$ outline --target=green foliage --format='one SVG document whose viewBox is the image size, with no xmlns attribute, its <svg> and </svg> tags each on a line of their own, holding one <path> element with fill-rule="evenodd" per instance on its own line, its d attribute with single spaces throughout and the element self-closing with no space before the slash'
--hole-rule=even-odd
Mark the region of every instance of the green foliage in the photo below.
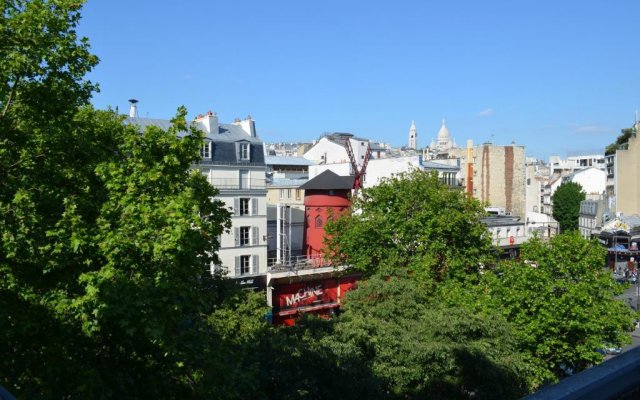
<svg viewBox="0 0 640 400">
<path fill-rule="evenodd" d="M 80 7 L 84 1 L 68 0 L 3 0 L 2 5 L 2 16 L 0 16 L 0 36 L 2 40 L 0 52 L 0 120 L 9 117 L 9 111 L 13 108 L 24 109 L 24 114 L 17 110 L 12 111 L 25 117 L 29 113 L 34 113 L 28 117 L 43 120 L 51 118 L 67 117 L 79 106 L 87 102 L 96 86 L 82 79 L 98 62 L 98 58 L 90 53 L 87 38 L 77 38 L 75 29 L 80 18 Z"/>
<path fill-rule="evenodd" d="M 262 366 L 259 379 L 261 391 L 252 398 L 295 399 L 305 398 L 324 399 L 334 398 L 347 399 L 368 399 L 385 398 L 379 383 L 371 373 L 366 361 L 351 343 L 335 336 L 334 329 L 334 321 L 326 321 L 306 315 L 295 327 L 277 329 L 272 331 L 262 339 L 258 355 Z"/>
<path fill-rule="evenodd" d="M 190 166 L 198 161 L 203 134 L 188 127 L 181 107 L 168 132 L 149 127 L 143 134 L 110 111 L 95 111 L 87 104 L 94 85 L 82 79 L 98 60 L 88 52 L 87 40 L 75 37 L 81 1 L 3 1 L 0 83 L 0 356 L 0 383 L 23 398 L 169 398 L 214 397 L 216 392 L 243 397 L 233 373 L 224 374 L 235 354 L 242 354 L 241 339 L 260 331 L 263 321 L 237 304 L 247 300 L 210 275 L 204 264 L 217 261 L 218 237 L 229 225 L 229 213 L 215 197 L 216 191 Z M 248 332 L 234 339 L 210 318 L 230 318 L 229 308 L 248 318 L 238 327 Z M 182 140 L 176 137 L 177 131 L 188 132 Z"/>
<path fill-rule="evenodd" d="M 414 172 L 386 180 L 377 186 L 362 191 L 360 196 L 354 199 L 353 209 L 358 211 L 327 224 L 326 230 L 329 237 L 326 242 L 327 248 L 339 264 L 347 264 L 368 274 L 378 273 L 389 274 L 396 270 L 407 270 L 429 281 L 440 281 L 453 276 L 461 277 L 474 272 L 482 261 L 486 261 L 491 249 L 490 239 L 486 233 L 486 228 L 479 218 L 485 214 L 481 203 L 466 196 L 463 192 L 449 188 L 439 181 L 436 173 Z"/>
<path fill-rule="evenodd" d="M 573 182 L 565 182 L 558 187 L 552 197 L 553 207 L 553 217 L 558 221 L 561 233 L 562 232 L 578 229 L 579 223 L 580 202 L 585 200 L 586 196 L 580 184 Z"/>
<path fill-rule="evenodd" d="M 621 128 L 621 133 L 617 138 L 615 142 L 607 146 L 605 150 L 605 155 L 609 155 L 614 154 L 623 144 L 627 144 L 632 135 L 635 136 L 636 132 L 635 133 L 635 128 Z"/>
<path fill-rule="evenodd" d="M 578 372 L 602 360 L 602 355 L 595 351 L 606 344 L 621 345 L 629 342 L 629 336 L 626 332 L 632 328 L 633 312 L 622 302 L 613 297 L 621 291 L 607 270 L 603 268 L 605 249 L 596 242 L 584 240 L 576 231 L 553 237 L 549 243 L 536 239 L 522 246 L 522 259 L 527 261 L 503 263 L 494 273 L 486 273 L 480 288 L 485 297 L 483 301 L 490 309 L 498 311 L 514 326 L 518 345 L 528 356 L 530 363 L 535 366 L 534 375 L 537 384 L 556 380 L 567 375 L 568 371 Z"/>
<path fill-rule="evenodd" d="M 527 392 L 523 360 L 515 349 L 515 344 L 508 325 L 504 319 L 470 312 L 463 307 L 446 305 L 435 298 L 427 296 L 425 290 L 414 278 L 387 278 L 373 277 L 361 283 L 358 289 L 348 293 L 343 313 L 335 324 L 333 337 L 324 339 L 336 354 L 344 354 L 347 347 L 350 354 L 356 354 L 363 360 L 362 367 L 370 370 L 382 389 L 382 393 L 389 393 L 391 398 L 478 399 L 506 399 L 519 397 Z"/>
<path fill-rule="evenodd" d="M 194 357 L 203 352 L 202 337 L 214 337 L 206 323 L 206 316 L 213 311 L 220 300 L 211 291 L 217 284 L 204 265 L 216 260 L 217 238 L 229 224 L 229 214 L 221 202 L 210 200 L 217 194 L 201 175 L 189 169 L 198 159 L 203 133 L 194 130 L 182 140 L 176 137 L 177 130 L 186 130 L 185 109 L 181 109 L 168 133 L 151 127 L 142 136 L 134 127 L 124 126 L 120 118 L 112 113 L 83 108 L 69 121 L 53 121 L 44 129 L 38 125 L 14 126 L 31 146 L 14 149 L 16 170 L 3 162 L 5 179 L 0 187 L 0 225 L 3 231 L 0 252 L 0 297 L 2 304 L 0 350 L 4 356 L 0 364 L 4 383 L 25 397 L 95 397 L 100 393 L 107 397 L 143 397 L 155 394 L 166 397 L 173 393 L 183 397 L 192 392 L 196 377 L 203 374 L 202 366 L 193 364 Z M 60 384 L 62 370 L 74 373 Z"/>
</svg>

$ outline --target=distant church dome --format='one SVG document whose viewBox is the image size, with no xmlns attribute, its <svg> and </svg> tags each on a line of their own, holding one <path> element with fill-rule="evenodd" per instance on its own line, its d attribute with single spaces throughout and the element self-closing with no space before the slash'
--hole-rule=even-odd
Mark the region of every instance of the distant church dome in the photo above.
<svg viewBox="0 0 640 400">
<path fill-rule="evenodd" d="M 437 140 L 432 142 L 430 147 L 431 151 L 437 154 L 447 154 L 451 149 L 456 148 L 456 144 L 451 140 L 450 135 L 445 123 L 444 118 L 442 121 L 442 125 L 438 133 Z"/>
<path fill-rule="evenodd" d="M 445 120 L 443 118 L 442 123 L 442 125 L 438 133 L 438 141 L 449 141 L 449 132 L 445 124 Z"/>
</svg>

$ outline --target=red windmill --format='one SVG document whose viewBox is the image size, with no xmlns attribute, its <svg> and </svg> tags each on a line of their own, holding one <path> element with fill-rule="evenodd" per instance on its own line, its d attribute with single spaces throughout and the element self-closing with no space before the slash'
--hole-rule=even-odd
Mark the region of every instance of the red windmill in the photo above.
<svg viewBox="0 0 640 400">
<path fill-rule="evenodd" d="M 345 141 L 345 147 L 349 157 L 354 173 L 354 183 L 353 188 L 356 193 L 361 187 L 364 180 L 366 174 L 366 170 L 371 154 L 371 147 L 369 142 L 367 145 L 367 150 L 364 156 L 363 162 L 361 168 L 359 168 L 352 148 L 350 139 L 348 137 Z"/>
</svg>

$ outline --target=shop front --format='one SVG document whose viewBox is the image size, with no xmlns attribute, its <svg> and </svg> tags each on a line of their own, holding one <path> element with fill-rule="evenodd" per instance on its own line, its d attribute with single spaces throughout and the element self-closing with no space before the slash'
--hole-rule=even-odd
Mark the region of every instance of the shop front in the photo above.
<svg viewBox="0 0 640 400">
<path fill-rule="evenodd" d="M 292 326 L 302 314 L 309 313 L 325 318 L 330 318 L 338 312 L 341 302 L 346 292 L 357 286 L 360 275 L 350 275 L 346 276 L 318 279 L 290 283 L 288 282 L 274 283 L 272 294 L 273 314 L 273 323 L 279 325 Z"/>
</svg>

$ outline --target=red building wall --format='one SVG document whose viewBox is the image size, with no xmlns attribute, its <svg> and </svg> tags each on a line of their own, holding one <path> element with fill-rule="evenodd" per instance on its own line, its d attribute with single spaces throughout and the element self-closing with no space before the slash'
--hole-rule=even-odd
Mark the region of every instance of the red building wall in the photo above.
<svg viewBox="0 0 640 400">
<path fill-rule="evenodd" d="M 323 243 L 325 235 L 324 227 L 329 218 L 336 218 L 349 210 L 351 205 L 350 197 L 350 190 L 307 190 L 305 194 L 305 235 L 304 239 L 305 247 L 305 253 L 308 257 L 319 256 L 323 256 Z"/>
</svg>

